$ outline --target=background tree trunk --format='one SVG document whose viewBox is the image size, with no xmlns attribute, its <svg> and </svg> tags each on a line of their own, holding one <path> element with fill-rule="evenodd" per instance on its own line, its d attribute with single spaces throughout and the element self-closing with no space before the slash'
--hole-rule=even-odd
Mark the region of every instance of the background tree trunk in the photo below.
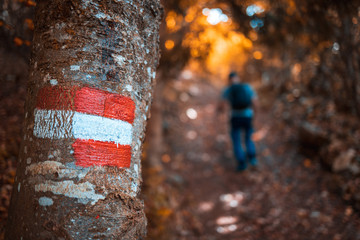
<svg viewBox="0 0 360 240">
<path fill-rule="evenodd" d="M 21 149 L 7 228 L 6 239 L 140 239 L 146 234 L 146 221 L 143 209 L 143 203 L 138 197 L 141 175 L 140 160 L 142 143 L 154 82 L 156 68 L 159 58 L 159 24 L 162 12 L 159 1 L 155 0 L 112 1 L 90 0 L 55 0 L 51 1 L 39 0 L 37 6 L 33 47 L 25 113 L 24 136 Z"/>
</svg>

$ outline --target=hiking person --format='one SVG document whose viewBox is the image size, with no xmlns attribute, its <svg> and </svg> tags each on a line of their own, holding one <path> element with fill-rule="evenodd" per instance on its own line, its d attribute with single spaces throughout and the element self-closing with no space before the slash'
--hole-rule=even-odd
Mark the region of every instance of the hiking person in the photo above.
<svg viewBox="0 0 360 240">
<path fill-rule="evenodd" d="M 249 84 L 241 82 L 240 78 L 236 72 L 231 72 L 228 78 L 229 82 L 229 86 L 225 88 L 222 94 L 222 100 L 218 110 L 223 110 L 223 106 L 227 101 L 231 108 L 231 115 L 230 119 L 231 129 L 231 136 L 234 154 L 238 164 L 237 171 L 242 171 L 246 169 L 248 163 L 253 166 L 257 165 L 255 145 L 252 139 L 254 111 L 257 97 L 255 92 Z M 242 145 L 242 133 L 244 137 L 246 149 L 246 155 L 243 150 Z"/>
</svg>

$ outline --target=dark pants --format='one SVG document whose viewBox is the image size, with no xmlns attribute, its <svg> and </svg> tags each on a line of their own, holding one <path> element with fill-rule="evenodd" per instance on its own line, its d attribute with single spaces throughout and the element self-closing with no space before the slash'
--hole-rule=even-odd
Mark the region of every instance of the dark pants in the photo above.
<svg viewBox="0 0 360 240">
<path fill-rule="evenodd" d="M 240 170 L 246 168 L 246 156 L 252 165 L 256 165 L 256 160 L 255 158 L 256 154 L 255 149 L 255 145 L 251 138 L 253 131 L 252 118 L 246 117 L 231 117 L 231 136 L 233 144 L 234 154 L 238 162 Z M 242 146 L 242 140 L 241 136 L 243 132 L 245 135 L 244 137 L 246 149 L 246 154 L 244 152 Z"/>
</svg>

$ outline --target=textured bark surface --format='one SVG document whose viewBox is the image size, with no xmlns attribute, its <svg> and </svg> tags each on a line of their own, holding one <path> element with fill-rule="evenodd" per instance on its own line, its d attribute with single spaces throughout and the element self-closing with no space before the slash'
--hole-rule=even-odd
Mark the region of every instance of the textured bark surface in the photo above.
<svg viewBox="0 0 360 240">
<path fill-rule="evenodd" d="M 142 239 L 146 233 L 146 220 L 143 209 L 143 203 L 138 197 L 141 180 L 140 156 L 142 143 L 151 100 L 156 68 L 159 58 L 159 24 L 162 12 L 159 1 L 155 0 L 110 1 L 94 0 L 56 0 L 50 1 L 38 0 L 37 7 L 32 56 L 25 114 L 24 136 L 21 149 L 6 234 L 6 239 Z M 78 128 L 77 111 L 83 107 L 90 107 L 90 112 L 81 111 L 82 116 L 88 117 L 94 112 L 99 115 L 92 101 L 101 95 L 106 96 L 104 113 L 99 116 L 112 118 L 107 112 L 113 113 L 114 105 L 107 104 L 108 98 L 120 106 L 123 98 L 132 100 L 134 105 L 134 119 L 126 118 L 127 126 L 131 127 L 130 143 L 131 159 L 129 167 L 121 167 L 104 164 L 97 165 L 96 160 L 102 163 L 104 159 L 95 159 L 94 166 L 80 165 L 75 147 L 86 137 L 87 129 Z M 78 92 L 85 92 L 90 89 L 93 93 L 84 97 Z M 112 142 L 121 145 L 124 137 L 117 135 L 120 139 Z M 113 125 L 104 122 L 105 127 L 108 131 Z M 85 125 L 91 128 L 91 118 Z"/>
</svg>

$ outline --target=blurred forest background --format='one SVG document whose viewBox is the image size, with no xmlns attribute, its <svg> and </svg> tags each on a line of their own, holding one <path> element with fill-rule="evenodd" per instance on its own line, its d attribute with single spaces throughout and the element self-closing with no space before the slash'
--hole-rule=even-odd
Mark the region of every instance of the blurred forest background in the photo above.
<svg viewBox="0 0 360 240">
<path fill-rule="evenodd" d="M 341 1 L 329 0 L 163 0 L 165 12 L 161 29 L 161 59 L 157 74 L 157 82 L 143 155 L 143 196 L 147 210 L 150 239 L 360 239 L 360 3 L 356 0 Z M 0 0 L 0 7 L 0 171 L 1 190 L 0 199 L 1 237 L 4 231 L 21 136 L 26 85 L 36 2 L 31 0 Z M 259 168 L 237 174 L 228 134 L 229 129 L 227 116 L 216 111 L 223 87 L 227 86 L 227 74 L 234 70 L 257 90 L 261 107 L 256 116 L 254 139 L 257 145 Z"/>
</svg>

